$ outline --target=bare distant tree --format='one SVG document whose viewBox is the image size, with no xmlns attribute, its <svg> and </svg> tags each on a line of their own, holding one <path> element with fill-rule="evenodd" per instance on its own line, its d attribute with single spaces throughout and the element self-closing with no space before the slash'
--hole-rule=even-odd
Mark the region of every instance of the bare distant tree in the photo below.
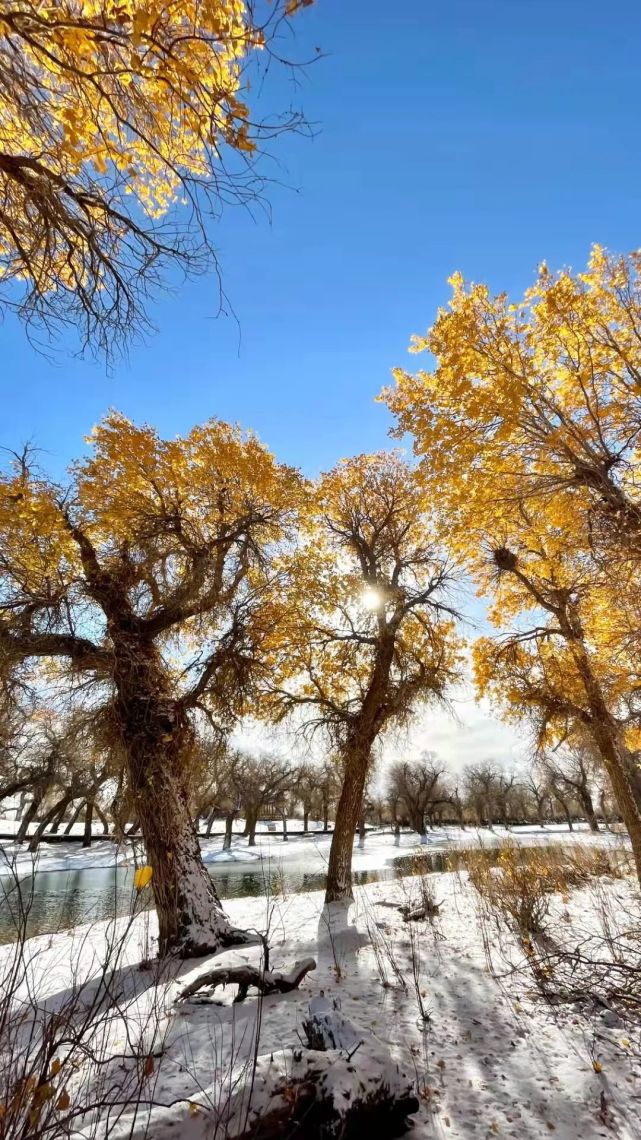
<svg viewBox="0 0 641 1140">
<path fill-rule="evenodd" d="M 595 770 L 597 766 L 596 758 L 587 744 L 580 743 L 547 755 L 542 762 L 542 766 L 547 773 L 551 785 L 559 801 L 563 803 L 563 795 L 566 799 L 574 797 L 585 815 L 591 831 L 598 832 L 599 827 L 593 799 L 593 794 L 595 787 Z"/>
<path fill-rule="evenodd" d="M 426 818 L 432 814 L 436 805 L 450 799 L 442 779 L 445 769 L 443 765 L 437 763 L 434 754 L 427 752 L 414 761 L 399 761 L 390 768 L 388 779 L 388 795 L 397 813 L 407 817 L 413 830 L 424 840 L 426 836 Z"/>
</svg>

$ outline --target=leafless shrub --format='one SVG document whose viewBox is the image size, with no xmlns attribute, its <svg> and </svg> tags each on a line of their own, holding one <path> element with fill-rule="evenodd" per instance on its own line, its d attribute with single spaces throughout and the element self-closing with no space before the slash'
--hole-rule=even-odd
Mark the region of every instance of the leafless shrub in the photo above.
<svg viewBox="0 0 641 1140">
<path fill-rule="evenodd" d="M 498 977 L 497 959 L 502 962 L 501 977 L 533 979 L 540 995 L 550 1004 L 578 1003 L 589 1012 L 606 1011 L 613 1024 L 630 1017 L 637 1023 L 641 1015 L 641 912 L 613 895 L 613 883 L 621 881 L 631 869 L 629 849 L 622 847 L 599 848 L 559 845 L 524 851 L 512 844 L 502 846 L 498 859 L 481 850 L 468 859 L 469 878 L 478 893 L 480 927 L 489 966 Z M 573 893 L 580 889 L 589 899 L 581 898 L 581 907 L 558 913 L 558 904 L 571 905 Z M 517 935 L 516 945 L 508 934 Z"/>
<path fill-rule="evenodd" d="M 60 989 L 56 992 L 56 962 L 52 955 L 53 940 L 28 939 L 28 921 L 33 892 L 12 867 L 8 894 L 11 898 L 16 940 L 0 949 L 0 1135 L 3 1140 L 22 1140 L 27 1137 L 66 1137 L 81 1130 L 88 1138 L 110 1130 L 126 1110 L 135 1118 L 137 1107 L 153 1097 L 157 1057 L 162 1054 L 167 1023 L 158 982 L 168 980 L 168 965 L 157 962 L 150 974 L 137 971 L 125 961 L 125 948 L 140 907 L 137 900 L 128 918 L 81 929 L 61 954 Z M 150 1001 L 137 1002 L 142 991 L 150 991 Z"/>
</svg>

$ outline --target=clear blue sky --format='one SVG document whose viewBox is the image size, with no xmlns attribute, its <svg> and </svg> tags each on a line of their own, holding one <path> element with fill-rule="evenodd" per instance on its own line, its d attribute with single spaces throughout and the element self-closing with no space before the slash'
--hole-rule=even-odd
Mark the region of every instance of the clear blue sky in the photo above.
<svg viewBox="0 0 641 1140">
<path fill-rule="evenodd" d="M 455 267 L 497 289 L 520 290 L 529 282 L 538 262 L 582 265 L 594 240 L 622 250 L 641 245 L 641 10 L 638 0 L 432 0 L 321 0 L 298 20 L 301 53 L 318 44 L 326 56 L 303 76 L 297 98 L 319 129 L 313 142 L 288 136 L 276 144 L 284 181 L 300 190 L 273 192 L 273 223 L 253 222 L 243 211 L 229 212 L 217 233 L 226 286 L 240 322 L 242 340 L 233 320 L 215 320 L 215 284 L 201 279 L 155 305 L 151 313 L 159 331 L 108 378 L 102 367 L 61 356 L 54 365 L 36 354 L 11 318 L 0 329 L 3 412 L 0 443 L 17 444 L 30 437 L 48 451 L 55 471 L 82 450 L 82 437 L 111 404 L 171 435 L 214 415 L 252 426 L 280 457 L 313 473 L 346 454 L 387 446 L 387 414 L 372 401 L 395 363 L 404 363 L 410 333 L 425 329 L 448 296 L 447 277 Z M 270 104 L 280 106 L 291 97 L 284 77 L 271 85 Z"/>
</svg>

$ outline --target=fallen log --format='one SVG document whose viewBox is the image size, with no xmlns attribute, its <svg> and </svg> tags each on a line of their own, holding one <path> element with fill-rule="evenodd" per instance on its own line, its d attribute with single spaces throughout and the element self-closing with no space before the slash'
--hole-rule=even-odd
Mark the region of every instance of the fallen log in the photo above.
<svg viewBox="0 0 641 1140">
<path fill-rule="evenodd" d="M 428 901 L 419 905 L 400 904 L 386 900 L 379 900 L 375 905 L 394 909 L 400 913 L 405 921 L 417 921 L 438 916 L 440 912 L 440 903 Z"/>
<path fill-rule="evenodd" d="M 280 971 L 261 970 L 248 964 L 218 968 L 202 974 L 184 988 L 178 996 L 177 1001 L 188 1000 L 205 988 L 213 992 L 218 986 L 237 985 L 238 991 L 233 1002 L 238 1003 L 245 1000 L 250 987 L 256 988 L 264 997 L 276 993 L 286 993 L 298 988 L 308 972 L 316 968 L 316 963 L 313 957 L 295 963 L 287 974 Z"/>
</svg>

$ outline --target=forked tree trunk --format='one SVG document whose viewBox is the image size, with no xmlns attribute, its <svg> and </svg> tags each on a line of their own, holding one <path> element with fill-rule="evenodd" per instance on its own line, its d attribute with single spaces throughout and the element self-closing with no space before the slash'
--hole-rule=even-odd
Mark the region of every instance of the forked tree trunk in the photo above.
<svg viewBox="0 0 641 1140">
<path fill-rule="evenodd" d="M 573 833 L 573 824 L 571 812 L 567 802 L 557 791 L 556 795 L 556 799 L 561 806 L 565 815 L 569 831 Z"/>
<path fill-rule="evenodd" d="M 125 622 L 122 627 L 111 631 L 115 654 L 114 678 L 116 689 L 114 709 L 126 753 L 133 804 L 145 844 L 147 861 L 153 871 L 151 883 L 158 918 L 159 954 L 176 953 L 183 957 L 194 957 L 216 952 L 224 946 L 249 940 L 239 932 L 234 931 L 223 911 L 213 882 L 203 864 L 197 835 L 191 815 L 185 778 L 191 744 L 191 731 L 184 708 L 170 693 L 162 663 L 155 646 L 129 631 Z"/>
<path fill-rule="evenodd" d="M 51 830 L 50 834 L 57 834 L 60 826 L 64 819 L 64 816 L 66 812 L 66 804 L 62 807 L 61 807 L 57 814 L 52 822 Z"/>
</svg>

